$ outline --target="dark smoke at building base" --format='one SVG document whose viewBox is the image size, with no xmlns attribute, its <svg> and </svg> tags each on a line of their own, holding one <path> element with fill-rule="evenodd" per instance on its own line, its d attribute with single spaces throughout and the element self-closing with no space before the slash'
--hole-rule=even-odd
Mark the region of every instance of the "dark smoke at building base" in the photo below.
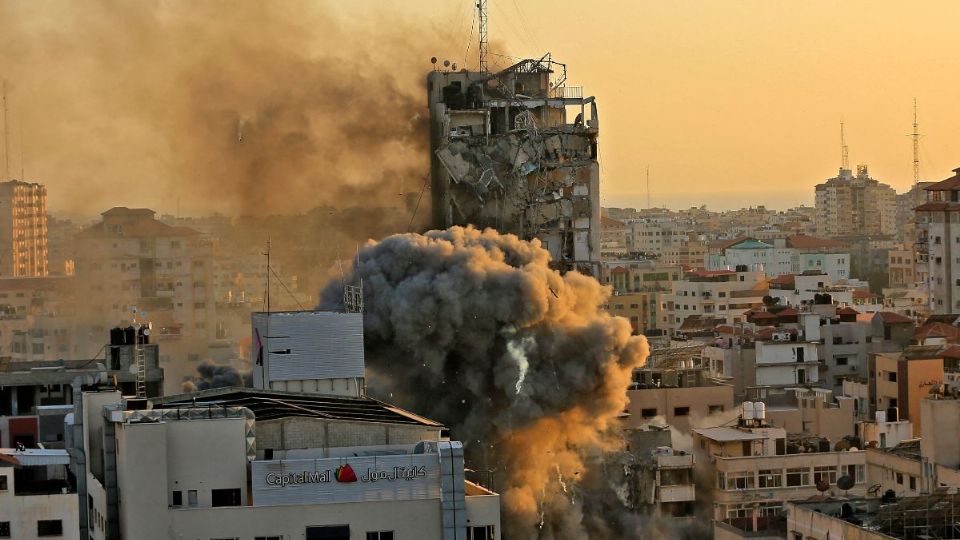
<svg viewBox="0 0 960 540">
<path fill-rule="evenodd" d="M 251 371 L 241 371 L 231 365 L 216 364 L 209 360 L 205 360 L 197 366 L 197 376 L 188 378 L 182 382 L 183 392 L 189 392 L 226 387 L 252 387 L 252 376 Z"/>
<path fill-rule="evenodd" d="M 370 394 L 390 400 L 446 423 L 466 446 L 468 461 L 475 471 L 489 471 L 503 497 L 505 537 L 513 539 L 607 537 L 619 534 L 620 513 L 586 499 L 593 496 L 578 486 L 597 456 L 620 447 L 616 419 L 627 404 L 626 391 L 633 369 L 642 364 L 648 352 L 645 339 L 632 335 L 629 322 L 601 311 L 609 291 L 592 278 L 572 272 L 563 275 L 551 268 L 548 252 L 536 240 L 528 242 L 490 230 L 454 227 L 447 230 L 392 236 L 361 249 L 352 280 L 362 280 L 364 286 L 366 351 Z M 343 294 L 338 281 L 323 291 L 324 307 L 336 304 Z"/>
</svg>

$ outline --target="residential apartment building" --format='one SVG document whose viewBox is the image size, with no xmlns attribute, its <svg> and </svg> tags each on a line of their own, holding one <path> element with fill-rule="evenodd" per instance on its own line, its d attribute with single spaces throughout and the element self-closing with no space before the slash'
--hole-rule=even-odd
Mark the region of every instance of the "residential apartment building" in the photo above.
<svg viewBox="0 0 960 540">
<path fill-rule="evenodd" d="M 919 231 L 916 246 L 920 264 L 926 263 L 930 295 L 930 307 L 935 314 L 955 313 L 960 309 L 960 224 L 960 183 L 960 168 L 954 170 L 954 177 L 926 186 L 927 201 L 916 208 Z"/>
<path fill-rule="evenodd" d="M 46 202 L 46 187 L 41 184 L 13 180 L 0 183 L 0 277 L 40 277 L 48 275 L 48 240 Z"/>
<path fill-rule="evenodd" d="M 661 328 L 660 294 L 669 291 L 675 281 L 679 281 L 683 275 L 683 268 L 678 266 L 666 266 L 650 260 L 605 260 L 602 266 L 603 282 L 614 288 L 612 294 L 604 306 L 611 314 L 628 318 L 635 333 L 640 334 L 647 330 Z"/>
<path fill-rule="evenodd" d="M 892 421 L 903 419 L 912 421 L 915 436 L 922 437 L 924 433 L 924 425 L 922 421 L 920 407 L 922 400 L 928 396 L 933 388 L 943 384 L 945 371 L 941 345 L 908 347 L 901 352 L 880 353 L 869 356 L 868 382 L 874 411 L 886 411 L 886 419 Z"/>
<path fill-rule="evenodd" d="M 690 233 L 675 239 L 673 243 L 662 250 L 660 261 L 667 265 L 676 266 L 697 270 L 701 270 L 706 269 L 707 265 L 708 243 L 703 237 L 694 233 Z"/>
<path fill-rule="evenodd" d="M 768 292 L 766 274 L 761 270 L 743 266 L 731 270 L 698 271 L 687 274 L 683 280 L 673 283 L 672 290 L 662 295 L 661 302 L 663 328 L 671 335 L 676 335 L 686 318 L 692 316 L 703 316 L 722 319 L 728 324 L 743 322 L 743 315 L 747 310 L 764 305 L 761 300 Z"/>
<path fill-rule="evenodd" d="M 68 474 L 70 456 L 65 449 L 18 449 L 0 448 L 0 538 L 12 538 L 21 539 L 50 537 L 67 540 L 87 540 L 80 535 L 78 501 L 75 479 Z"/>
<path fill-rule="evenodd" d="M 676 431 L 665 425 L 648 424 L 635 428 L 627 428 L 623 430 L 625 452 L 605 456 L 606 464 L 618 464 L 624 472 L 622 483 L 625 487 L 622 501 L 627 508 L 633 512 L 660 520 L 668 524 L 672 518 L 693 519 L 696 499 L 696 488 L 694 478 L 694 456 L 689 452 L 675 448 L 674 439 Z"/>
<path fill-rule="evenodd" d="M 713 482 L 711 493 L 714 504 L 714 519 L 742 530 L 755 531 L 772 519 L 784 515 L 784 506 L 789 501 L 804 500 L 821 493 L 820 487 L 837 493 L 841 491 L 863 495 L 867 489 L 866 462 L 863 452 L 833 449 L 834 441 L 810 435 L 788 434 L 785 429 L 772 426 L 765 419 L 764 403 L 745 402 L 737 425 L 693 429 L 695 459 L 699 473 Z M 841 489 L 837 484 L 840 477 L 849 477 L 850 489 Z"/>
<path fill-rule="evenodd" d="M 76 282 L 79 289 L 85 292 L 85 307 L 90 319 L 82 322 L 91 328 L 87 354 L 93 354 L 103 345 L 99 338 L 107 328 L 130 325 L 134 316 L 154 324 L 153 337 L 160 344 L 165 357 L 198 360 L 216 338 L 216 304 L 211 246 L 207 239 L 192 229 L 170 226 L 156 220 L 152 210 L 117 207 L 103 213 L 101 221 L 81 231 L 77 236 Z M 169 373 L 172 381 L 193 373 L 190 365 L 179 363 L 187 368 L 186 373 Z"/>
<path fill-rule="evenodd" d="M 828 238 L 847 236 L 870 235 L 895 235 L 897 231 L 897 207 L 896 192 L 893 188 L 870 177 L 866 165 L 859 165 L 855 177 L 851 170 L 840 168 L 839 175 L 815 186 L 815 199 L 817 234 Z"/>
<path fill-rule="evenodd" d="M 732 410 L 734 406 L 734 390 L 732 386 L 718 382 L 710 378 L 707 370 L 700 368 L 683 368 L 675 369 L 653 368 L 644 368 L 634 371 L 633 381 L 628 392 L 629 404 L 626 411 L 629 415 L 625 422 L 626 427 L 637 428 L 659 417 L 663 422 L 684 432 L 689 431 L 695 421 L 704 419 L 709 416 Z"/>
<path fill-rule="evenodd" d="M 844 244 L 834 240 L 818 238 L 804 235 L 795 235 L 785 238 L 777 238 L 766 242 L 750 238 L 745 238 L 739 241 L 717 244 L 709 257 L 708 268 L 714 270 L 746 265 L 750 266 L 762 265 L 766 274 L 772 277 L 810 272 L 826 273 L 833 281 L 839 282 L 850 278 L 850 255 Z"/>
</svg>

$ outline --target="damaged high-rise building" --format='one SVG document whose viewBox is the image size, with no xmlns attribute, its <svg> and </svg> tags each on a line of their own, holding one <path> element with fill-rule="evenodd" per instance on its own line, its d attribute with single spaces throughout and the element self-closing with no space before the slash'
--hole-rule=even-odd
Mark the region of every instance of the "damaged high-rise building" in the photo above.
<svg viewBox="0 0 960 540">
<path fill-rule="evenodd" d="M 524 239 L 539 238 L 559 269 L 599 275 L 600 245 L 600 214 L 597 105 L 594 97 L 584 97 L 581 87 L 566 86 L 566 66 L 547 57 L 523 60 L 499 72 L 433 71 L 428 76 L 432 156 L 433 226 L 439 228 L 471 224 L 479 228 L 491 227 L 503 233 L 512 233 Z"/>
</svg>

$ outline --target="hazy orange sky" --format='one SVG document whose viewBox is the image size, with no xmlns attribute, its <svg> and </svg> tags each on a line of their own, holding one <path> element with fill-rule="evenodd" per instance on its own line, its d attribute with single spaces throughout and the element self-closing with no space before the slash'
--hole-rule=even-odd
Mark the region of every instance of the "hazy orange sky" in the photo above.
<svg viewBox="0 0 960 540">
<path fill-rule="evenodd" d="M 827 1 L 707 0 L 560 2 L 553 0 L 489 0 L 491 39 L 503 41 L 514 56 L 533 56 L 546 49 L 568 66 L 571 82 L 599 98 L 603 205 L 646 206 L 645 167 L 650 164 L 652 203 L 675 207 L 705 204 L 716 209 L 762 204 L 777 208 L 813 203 L 813 185 L 835 174 L 840 164 L 839 121 L 844 118 L 851 165 L 869 164 L 871 175 L 903 192 L 912 182 L 912 110 L 912 98 L 918 98 L 921 133 L 921 177 L 942 180 L 960 163 L 960 109 L 956 105 L 960 82 L 960 31 L 956 25 L 960 2 Z M 457 20 L 463 35 L 469 34 L 471 1 L 419 0 L 403 4 L 424 11 L 424 17 Z"/>
<path fill-rule="evenodd" d="M 13 171 L 19 172 L 19 140 L 26 140 L 26 178 L 47 184 L 51 209 L 97 213 L 112 205 L 143 205 L 172 213 L 183 198 L 186 213 L 220 208 L 210 190 L 191 189 L 196 177 L 212 179 L 213 193 L 221 189 L 221 179 L 245 175 L 246 186 L 290 176 L 263 162 L 283 163 L 283 139 L 250 158 L 257 132 L 266 143 L 271 111 L 304 127 L 294 134 L 307 158 L 290 164 L 305 171 L 290 188 L 317 194 L 335 185 L 330 176 L 407 175 L 427 162 L 415 142 L 400 140 L 418 124 L 420 91 L 432 55 L 476 66 L 475 0 L 351 0 L 301 0 L 225 3 L 180 0 L 163 2 L 3 0 L 0 4 L 0 76 L 11 80 Z M 489 0 L 490 36 L 495 50 L 519 57 L 538 57 L 547 51 L 568 66 L 570 81 L 599 99 L 603 205 L 646 207 L 645 168 L 650 166 L 652 203 L 676 208 L 704 204 L 717 210 L 763 204 L 778 209 L 812 202 L 814 185 L 835 174 L 840 162 L 839 121 L 845 119 L 851 165 L 867 163 L 873 176 L 903 192 L 912 183 L 912 99 L 920 106 L 922 177 L 938 181 L 960 164 L 960 113 L 954 105 L 960 86 L 957 2 L 710 0 L 602 0 L 590 3 L 559 0 Z M 361 143 L 377 122 L 392 124 L 387 132 L 399 142 L 379 145 L 377 159 L 342 141 L 343 134 Z M 348 123 L 329 110 L 322 93 L 346 76 L 371 94 L 359 101 L 348 85 L 338 83 L 332 92 L 352 106 Z M 366 105 L 379 94 L 389 98 L 391 86 L 408 101 Z M 236 141 L 237 125 L 246 123 L 249 111 L 252 125 L 242 146 Z M 315 167 L 353 149 L 336 167 Z M 313 139 L 315 126 L 340 129 Z M 193 34 L 201 35 L 213 48 L 194 46 Z M 299 118 L 300 100 L 313 107 Z M 276 41 L 279 53 L 261 54 Z"/>
</svg>

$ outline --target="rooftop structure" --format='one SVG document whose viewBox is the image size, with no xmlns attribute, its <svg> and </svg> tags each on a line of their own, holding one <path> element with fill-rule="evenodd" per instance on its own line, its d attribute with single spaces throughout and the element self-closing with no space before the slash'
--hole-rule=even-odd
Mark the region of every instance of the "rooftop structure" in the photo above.
<svg viewBox="0 0 960 540">
<path fill-rule="evenodd" d="M 939 538 L 960 538 L 960 494 L 939 493 L 921 496 L 901 498 L 890 497 L 866 499 L 862 498 L 823 500 L 808 502 L 793 502 L 789 504 L 787 532 L 799 538 L 814 540 L 826 540 L 832 538 L 856 538 L 862 540 L 888 540 L 892 539 L 915 540 Z"/>
</svg>

